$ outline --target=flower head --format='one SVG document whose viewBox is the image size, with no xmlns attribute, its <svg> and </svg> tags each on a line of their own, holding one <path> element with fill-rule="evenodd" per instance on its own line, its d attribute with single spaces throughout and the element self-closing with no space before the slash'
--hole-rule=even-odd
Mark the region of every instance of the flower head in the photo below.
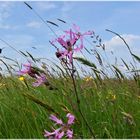
<svg viewBox="0 0 140 140">
<path fill-rule="evenodd" d="M 75 37 L 76 38 L 78 39 L 76 40 L 80 40 L 80 49 L 83 49 L 84 47 L 83 41 L 84 37 L 88 35 L 92 35 L 93 33 L 93 31 L 89 31 L 82 33 L 80 31 L 80 27 L 75 24 L 73 24 L 73 31 L 74 29 L 73 34 Z M 68 31 L 64 31 L 68 34 L 70 34 L 70 32 Z"/>
<path fill-rule="evenodd" d="M 66 134 L 68 138 L 72 138 L 73 136 L 73 130 L 67 130 Z"/>
<path fill-rule="evenodd" d="M 52 115 L 50 115 L 49 119 L 55 122 L 57 123 L 55 124 L 63 124 L 62 120 L 58 119 L 56 116 Z"/>
<path fill-rule="evenodd" d="M 21 81 L 24 81 L 25 80 L 23 76 L 19 77 L 20 82 Z"/>
<path fill-rule="evenodd" d="M 69 113 L 67 114 L 68 122 L 66 122 L 70 125 L 74 123 L 75 118 L 74 115 L 73 115 Z"/>
<path fill-rule="evenodd" d="M 88 76 L 90 77 L 86 77 L 83 79 L 87 82 L 91 81 L 92 80 L 93 80 L 92 76 Z"/>
<path fill-rule="evenodd" d="M 28 64 L 23 64 L 23 66 L 25 69 L 19 71 L 19 75 L 22 75 L 31 73 L 31 63 L 26 63 Z"/>
<path fill-rule="evenodd" d="M 47 81 L 46 76 L 46 75 L 42 73 L 43 74 L 38 75 L 34 75 L 36 76 L 36 80 L 33 84 L 34 88 L 35 87 L 41 86 L 40 85 L 45 83 Z"/>
<path fill-rule="evenodd" d="M 71 64 L 73 59 L 73 55 L 75 52 L 79 52 L 84 48 L 83 41 L 84 36 L 89 35 L 90 35 L 94 32 L 89 31 L 82 34 L 81 32 L 80 34 L 80 28 L 74 24 L 73 26 L 73 30 L 71 29 L 67 31 L 63 31 L 65 32 L 65 35 L 59 37 L 53 41 L 51 41 L 51 44 L 57 48 L 56 56 L 60 59 L 66 58 L 67 59 L 68 59 L 70 64 Z M 56 42 L 62 46 L 62 50 L 59 50 L 54 44 L 55 42 L 56 44 Z M 78 40 L 80 40 L 80 45 L 77 45 Z"/>
<path fill-rule="evenodd" d="M 64 136 L 66 136 L 68 138 L 72 138 L 73 136 L 73 130 L 70 129 L 71 125 L 74 123 L 75 117 L 75 116 L 70 113 L 69 112 L 66 116 L 68 119 L 67 123 L 63 123 L 63 122 L 62 120 L 57 118 L 56 116 L 52 115 L 51 114 L 49 118 L 53 121 L 57 123 L 55 124 L 60 126 L 61 127 L 55 130 L 56 129 L 52 129 L 54 130 L 53 132 L 49 132 L 45 130 L 44 137 L 48 138 L 59 139 L 60 139 Z"/>
<path fill-rule="evenodd" d="M 23 64 L 24 69 L 19 71 L 18 72 L 18 73 L 21 77 L 18 79 L 22 81 L 24 80 L 24 77 L 22 75 L 28 74 L 29 76 L 35 79 L 35 82 L 33 82 L 33 86 L 36 87 L 41 86 L 39 85 L 48 83 L 47 78 L 46 80 L 46 75 L 42 72 L 41 72 L 37 69 L 36 68 L 31 66 L 31 63 L 27 63 L 29 64 Z"/>
<path fill-rule="evenodd" d="M 74 52 L 79 51 L 80 51 L 80 48 L 76 47 L 75 49 L 74 44 L 75 46 L 76 42 L 78 39 L 74 34 L 70 28 L 70 30 L 69 39 L 64 40 L 64 38 L 59 37 L 57 40 L 57 41 L 63 48 L 63 50 L 59 51 L 59 50 L 56 52 L 60 54 L 60 57 L 58 58 L 64 58 L 66 56 L 69 60 L 70 63 L 72 63 L 72 56 Z"/>
<path fill-rule="evenodd" d="M 106 95 L 106 99 L 107 99 L 113 102 L 114 101 L 116 100 L 116 95 L 111 92 L 113 91 L 109 91 L 107 97 Z"/>
</svg>

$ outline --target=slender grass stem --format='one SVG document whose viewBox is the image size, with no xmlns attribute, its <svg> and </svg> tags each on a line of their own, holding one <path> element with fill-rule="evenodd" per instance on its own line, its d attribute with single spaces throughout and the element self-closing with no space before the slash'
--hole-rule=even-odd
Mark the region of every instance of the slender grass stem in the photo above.
<svg viewBox="0 0 140 140">
<path fill-rule="evenodd" d="M 72 62 L 72 72 L 70 69 L 67 64 L 68 63 L 65 63 L 67 68 L 68 68 L 69 71 L 71 76 L 73 86 L 76 97 L 76 99 L 78 110 L 85 123 L 88 128 L 90 132 L 94 139 L 95 137 L 96 139 L 95 134 L 88 123 L 81 110 L 80 104 L 80 100 L 78 94 L 76 86 L 76 84 L 74 76 L 74 69 L 73 60 Z"/>
<path fill-rule="evenodd" d="M 90 133 L 92 134 L 93 138 L 96 138 L 94 133 L 87 121 L 83 114 L 81 110 L 80 103 L 80 101 L 76 87 L 75 78 L 74 80 L 74 75 L 72 74 L 71 76 L 72 80 L 75 93 L 78 107 L 79 112 L 84 121 L 89 129 Z"/>
</svg>

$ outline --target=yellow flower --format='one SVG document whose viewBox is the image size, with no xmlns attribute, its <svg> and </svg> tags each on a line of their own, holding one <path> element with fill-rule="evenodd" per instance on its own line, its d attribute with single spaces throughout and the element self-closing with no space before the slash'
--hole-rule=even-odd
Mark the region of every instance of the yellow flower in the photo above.
<svg viewBox="0 0 140 140">
<path fill-rule="evenodd" d="M 108 96 L 107 94 L 106 99 L 113 101 L 117 100 L 116 99 L 116 95 L 112 93 L 111 89 L 108 93 Z"/>
<path fill-rule="evenodd" d="M 21 81 L 24 81 L 25 80 L 24 77 L 19 77 L 20 82 Z"/>
<path fill-rule="evenodd" d="M 112 95 L 112 100 L 115 100 L 116 99 L 116 95 Z"/>
<path fill-rule="evenodd" d="M 90 77 L 87 77 L 83 79 L 87 82 L 88 82 L 92 80 L 93 79 L 91 75 Z"/>
</svg>

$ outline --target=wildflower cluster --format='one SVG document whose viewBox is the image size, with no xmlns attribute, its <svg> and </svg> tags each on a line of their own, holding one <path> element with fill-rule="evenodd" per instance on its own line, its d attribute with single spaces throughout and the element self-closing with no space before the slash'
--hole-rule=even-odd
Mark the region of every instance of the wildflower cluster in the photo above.
<svg viewBox="0 0 140 140">
<path fill-rule="evenodd" d="M 64 31 L 64 35 L 60 36 L 54 40 L 49 42 L 56 48 L 57 48 L 56 56 L 61 60 L 70 66 L 72 66 L 72 72 L 74 71 L 73 62 L 73 54 L 77 52 L 81 52 L 84 47 L 83 41 L 85 36 L 95 34 L 91 31 L 90 31 L 83 33 L 80 32 L 80 28 L 77 25 L 73 24 L 73 26 L 70 30 Z M 72 124 L 74 123 L 75 117 L 75 116 L 70 113 L 69 112 L 66 116 L 68 119 L 67 123 L 63 123 L 63 121 L 55 116 L 54 115 L 50 115 L 49 119 L 55 122 L 55 126 L 56 125 L 60 127 L 56 129 L 54 128 L 51 129 L 54 131 L 50 132 L 47 132 L 49 131 L 45 130 L 44 135 L 44 137 L 49 138 L 55 139 L 68 138 L 73 138 L 73 131 L 71 128 Z M 24 75 L 26 74 L 35 79 L 35 81 L 32 85 L 36 87 L 40 86 L 42 84 L 49 85 L 49 83 L 44 72 L 41 71 L 32 66 L 31 67 L 31 63 L 26 63 L 28 64 L 23 64 L 24 69 L 23 69 L 18 72 L 21 77 L 18 79 L 25 82 L 25 80 Z M 88 77 L 84 80 L 87 82 L 92 80 L 92 77 Z M 54 45 L 57 43 L 63 48 L 60 49 Z"/>
<path fill-rule="evenodd" d="M 74 23 L 72 29 L 68 30 L 69 31 L 64 31 L 65 34 L 59 37 L 52 41 L 51 40 L 51 44 L 57 48 L 56 56 L 60 59 L 63 60 L 65 59 L 63 58 L 67 58 L 64 60 L 66 60 L 70 61 L 66 63 L 72 64 L 73 58 L 73 54 L 76 52 L 80 52 L 84 47 L 83 41 L 84 37 L 84 36 L 88 35 L 92 35 L 93 33 L 93 31 L 89 31 L 82 34 L 81 32 L 80 34 L 80 28 L 76 25 Z M 57 43 L 61 45 L 63 49 L 61 51 L 60 49 L 56 47 L 55 43 Z M 80 44 L 79 45 L 77 44 L 78 40 L 80 40 Z"/>
<path fill-rule="evenodd" d="M 58 125 L 61 127 L 57 129 L 54 129 L 53 127 L 53 132 L 49 132 L 46 130 L 45 129 L 44 137 L 49 138 L 56 139 L 60 139 L 64 136 L 66 136 L 68 138 L 73 138 L 73 130 L 70 128 L 72 124 L 73 124 L 75 119 L 74 115 L 73 115 L 70 113 L 69 113 L 65 116 L 69 119 L 68 120 L 66 124 L 65 123 L 64 124 L 62 120 L 57 118 L 56 116 L 52 115 L 51 114 L 49 118 L 57 124 L 54 125 Z"/>
<path fill-rule="evenodd" d="M 41 85 L 42 84 L 48 84 L 48 82 L 46 78 L 46 75 L 43 73 L 41 73 L 35 69 L 35 68 L 31 66 L 31 63 L 27 63 L 29 64 L 23 64 L 23 65 L 25 69 L 23 70 L 21 70 L 18 72 L 20 76 L 25 75 L 23 74 L 27 74 L 36 80 L 35 81 L 33 84 L 33 86 L 37 87 Z M 24 77 L 20 77 L 19 80 L 24 81 Z"/>
</svg>

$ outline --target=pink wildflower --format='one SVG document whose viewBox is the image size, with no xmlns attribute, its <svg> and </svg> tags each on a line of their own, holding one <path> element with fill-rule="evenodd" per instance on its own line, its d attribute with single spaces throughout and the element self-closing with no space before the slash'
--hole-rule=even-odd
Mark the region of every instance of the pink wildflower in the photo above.
<svg viewBox="0 0 140 140">
<path fill-rule="evenodd" d="M 42 73 L 43 74 L 38 75 L 40 76 L 36 75 L 34 76 L 36 76 L 36 80 L 33 84 L 33 86 L 37 87 L 41 85 L 42 84 L 43 84 L 47 81 L 46 76 L 46 75 Z"/>
<path fill-rule="evenodd" d="M 18 74 L 21 75 L 27 74 L 36 80 L 35 81 L 34 83 L 33 81 L 33 86 L 36 87 L 40 86 L 42 84 L 49 84 L 46 78 L 46 75 L 44 73 L 40 73 L 37 69 L 31 66 L 31 63 L 27 63 L 29 64 L 23 64 L 24 68 L 23 70 L 18 71 Z"/>
<path fill-rule="evenodd" d="M 59 136 L 58 135 L 60 130 L 60 128 L 53 131 L 54 132 L 49 132 L 45 130 L 43 131 L 45 132 L 44 137 L 47 137 L 52 138 L 50 137 L 54 138 L 51 136 L 55 135 L 55 138 Z"/>
<path fill-rule="evenodd" d="M 22 75 L 27 74 L 31 72 L 31 63 L 27 63 L 29 64 L 24 64 L 22 65 L 26 68 L 23 70 L 19 71 L 19 75 Z"/>
<path fill-rule="evenodd" d="M 68 121 L 69 126 L 70 125 L 74 123 L 75 118 L 72 114 L 68 113 L 67 115 Z"/>
<path fill-rule="evenodd" d="M 23 64 L 24 68 L 24 69 L 19 71 L 18 74 L 21 75 L 27 74 L 34 78 L 36 78 L 36 76 L 34 75 L 38 74 L 38 70 L 37 72 L 31 65 L 31 63 L 26 63 L 28 64 Z"/>
<path fill-rule="evenodd" d="M 66 134 L 69 139 L 70 137 L 70 140 L 73 136 L 73 130 L 67 130 Z"/>
<path fill-rule="evenodd" d="M 92 35 L 94 33 L 90 31 L 89 31 L 82 34 L 80 32 L 80 28 L 74 24 L 73 26 L 74 32 L 71 28 L 69 31 L 64 31 L 66 34 L 62 36 L 59 37 L 53 41 L 51 41 L 51 44 L 57 48 L 56 56 L 61 59 L 65 58 L 65 56 L 67 60 L 67 58 L 69 59 L 69 63 L 71 64 L 73 59 L 73 55 L 75 52 L 79 52 L 84 48 L 83 41 L 84 36 L 88 35 Z M 63 48 L 64 49 L 60 50 L 56 47 L 54 43 L 55 43 L 58 42 Z M 80 46 L 76 44 L 79 39 L 80 41 Z M 68 39 L 65 38 L 67 37 Z"/>
<path fill-rule="evenodd" d="M 80 43 L 81 41 L 80 45 L 80 49 L 83 49 L 84 47 L 83 42 L 84 36 L 88 35 L 92 35 L 93 33 L 93 31 L 89 31 L 82 33 L 80 31 L 80 27 L 75 24 L 73 24 L 73 29 L 76 31 L 72 33 L 75 35 L 79 40 L 80 38 Z M 68 31 L 64 31 L 68 34 L 70 34 L 70 32 Z"/>
<path fill-rule="evenodd" d="M 56 129 L 57 130 L 53 129 L 54 131 L 53 132 L 49 132 L 45 130 L 44 129 L 45 134 L 44 132 L 44 137 L 49 138 L 56 139 L 60 139 L 64 136 L 66 136 L 68 138 L 72 138 L 73 136 L 73 130 L 70 129 L 71 125 L 73 124 L 75 119 L 74 115 L 73 115 L 69 113 L 67 115 L 68 120 L 66 124 L 63 123 L 62 120 L 58 119 L 56 116 L 52 115 L 51 114 L 50 119 L 54 121 L 54 123 L 55 121 L 57 125 L 60 125 L 60 128 Z"/>
<path fill-rule="evenodd" d="M 58 119 L 56 116 L 52 115 L 50 115 L 49 119 L 50 119 L 55 122 L 57 123 L 55 124 L 63 124 L 62 120 Z"/>
<path fill-rule="evenodd" d="M 79 51 L 80 51 L 80 48 L 76 47 L 78 48 L 74 48 L 74 46 L 76 43 L 77 39 L 75 35 L 73 33 L 71 29 L 70 28 L 70 32 L 69 37 L 71 38 L 66 40 L 66 41 L 62 38 L 59 37 L 57 40 L 57 42 L 66 50 L 58 51 L 60 55 L 61 53 L 61 57 L 59 58 L 64 58 L 65 56 L 68 57 L 70 63 L 72 63 L 72 56 L 74 52 Z"/>
</svg>

